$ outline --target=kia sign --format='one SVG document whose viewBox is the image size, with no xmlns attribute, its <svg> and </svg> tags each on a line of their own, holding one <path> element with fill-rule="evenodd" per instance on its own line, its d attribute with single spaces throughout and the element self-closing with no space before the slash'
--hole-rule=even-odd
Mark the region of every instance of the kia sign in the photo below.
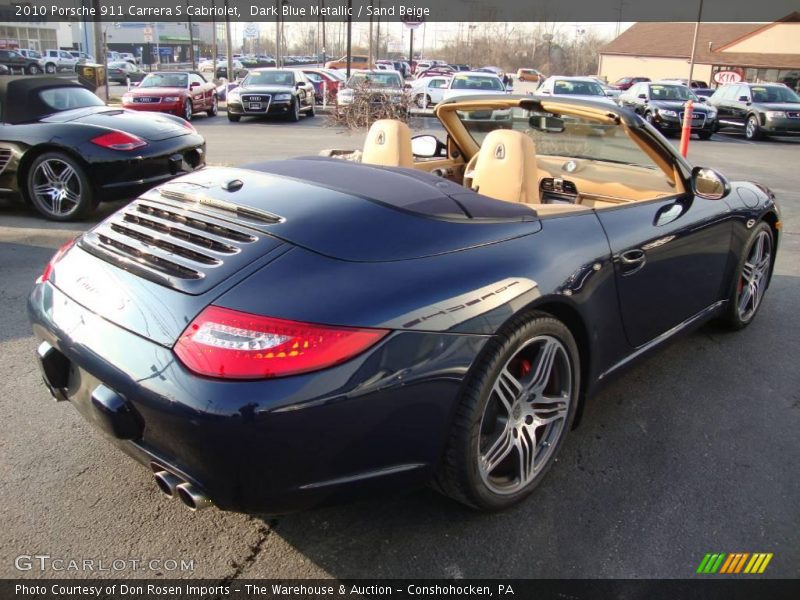
<svg viewBox="0 0 800 600">
<path fill-rule="evenodd" d="M 718 84 L 723 84 L 738 83 L 742 81 L 743 77 L 741 72 L 737 70 L 722 70 L 724 71 L 719 71 L 714 74 L 714 81 Z"/>
</svg>

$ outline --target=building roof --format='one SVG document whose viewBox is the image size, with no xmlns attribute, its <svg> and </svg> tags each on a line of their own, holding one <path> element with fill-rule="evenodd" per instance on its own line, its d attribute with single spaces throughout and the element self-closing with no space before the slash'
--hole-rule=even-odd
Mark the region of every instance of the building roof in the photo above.
<svg viewBox="0 0 800 600">
<path fill-rule="evenodd" d="M 800 69 L 800 54 L 720 52 L 722 48 L 765 28 L 764 23 L 700 23 L 695 56 L 695 63 L 729 66 Z M 640 22 L 635 24 L 600 50 L 601 54 L 612 55 L 645 56 L 667 58 L 690 58 L 695 28 L 695 24 L 690 22 L 671 23 L 667 22 Z M 791 22 L 800 21 L 800 13 L 793 13 L 780 21 Z"/>
</svg>

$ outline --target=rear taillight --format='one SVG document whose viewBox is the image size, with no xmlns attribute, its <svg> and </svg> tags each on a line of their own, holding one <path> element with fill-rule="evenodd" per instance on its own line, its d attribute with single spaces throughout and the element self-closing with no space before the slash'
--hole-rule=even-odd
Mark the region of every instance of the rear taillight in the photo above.
<svg viewBox="0 0 800 600">
<path fill-rule="evenodd" d="M 377 329 L 335 327 L 271 318 L 214 306 L 210 306 L 194 319 L 182 334 L 174 348 L 175 353 L 186 367 L 197 374 L 214 377 L 240 379 L 273 378 L 321 370 L 352 359 L 383 338 L 389 331 Z"/>
<path fill-rule="evenodd" d="M 41 283 L 49 281 L 55 265 L 66 253 L 73 245 L 76 238 L 67 242 L 58 249 L 47 264 L 37 281 L 37 283 Z"/>
<path fill-rule="evenodd" d="M 137 149 L 147 145 L 147 142 L 135 135 L 119 131 L 114 131 L 99 136 L 92 139 L 91 142 L 102 147 L 115 150 L 128 151 Z"/>
</svg>

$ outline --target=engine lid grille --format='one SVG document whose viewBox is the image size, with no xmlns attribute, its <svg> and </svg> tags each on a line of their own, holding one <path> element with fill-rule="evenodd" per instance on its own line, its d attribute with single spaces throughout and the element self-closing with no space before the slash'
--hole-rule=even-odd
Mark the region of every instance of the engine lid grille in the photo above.
<svg viewBox="0 0 800 600">
<path fill-rule="evenodd" d="M 79 244 L 81 248 L 102 259 L 146 279 L 188 294 L 201 294 L 250 263 L 272 252 L 283 244 L 276 238 L 238 223 L 233 223 L 185 206 L 180 202 L 153 198 L 152 194 L 135 201 L 82 236 Z"/>
</svg>

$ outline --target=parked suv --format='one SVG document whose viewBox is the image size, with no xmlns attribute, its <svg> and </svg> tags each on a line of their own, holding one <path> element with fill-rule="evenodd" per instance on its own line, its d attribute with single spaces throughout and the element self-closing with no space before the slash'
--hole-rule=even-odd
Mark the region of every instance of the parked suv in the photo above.
<svg viewBox="0 0 800 600">
<path fill-rule="evenodd" d="M 18 52 L 13 50 L 0 50 L 0 64 L 8 68 L 11 72 L 20 71 L 31 75 L 35 75 L 41 72 L 40 65 L 36 59 L 27 58 Z"/>
<path fill-rule="evenodd" d="M 41 68 L 47 73 L 55 73 L 60 70 L 74 70 L 79 60 L 69 52 L 65 50 L 47 49 L 39 61 Z"/>
<path fill-rule="evenodd" d="M 704 140 L 711 138 L 717 126 L 717 111 L 714 107 L 705 105 L 706 98 L 699 98 L 688 86 L 672 82 L 646 82 L 636 84 L 618 96 L 617 101 L 619 105 L 633 110 L 652 125 L 667 135 L 680 133 L 682 126 L 686 102 L 691 99 L 694 103 L 691 131 Z"/>
<path fill-rule="evenodd" d="M 723 85 L 709 98 L 709 103 L 718 109 L 720 127 L 730 127 L 743 130 L 747 139 L 754 140 L 771 135 L 800 135 L 800 97 L 786 85 L 774 83 L 738 83 Z"/>
</svg>

